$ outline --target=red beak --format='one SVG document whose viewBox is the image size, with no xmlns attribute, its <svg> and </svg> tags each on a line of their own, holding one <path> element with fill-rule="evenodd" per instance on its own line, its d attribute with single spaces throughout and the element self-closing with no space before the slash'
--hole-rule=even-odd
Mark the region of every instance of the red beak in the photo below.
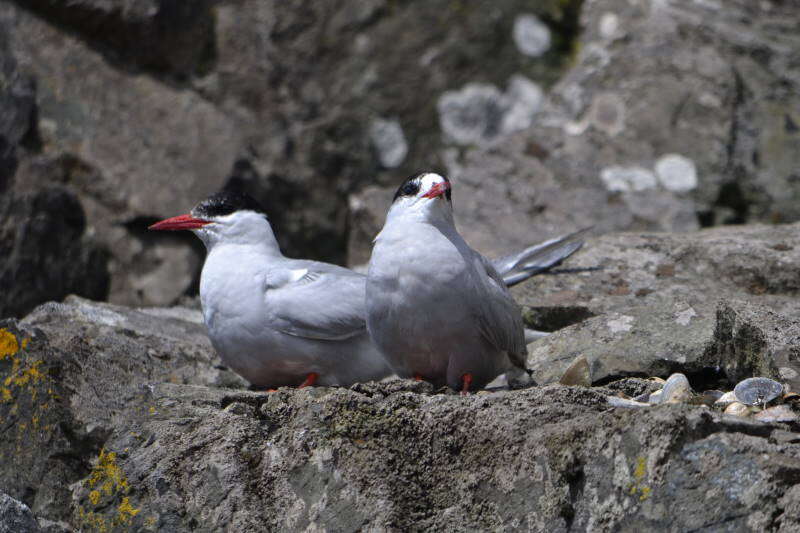
<svg viewBox="0 0 800 533">
<path fill-rule="evenodd" d="M 450 187 L 450 182 L 444 181 L 433 186 L 427 193 L 422 196 L 424 198 L 434 198 L 443 196 Z"/>
<path fill-rule="evenodd" d="M 196 218 L 189 214 L 184 214 L 160 221 L 148 227 L 149 230 L 170 230 L 174 231 L 179 230 L 188 230 L 197 229 L 212 222 L 207 220 Z"/>
</svg>

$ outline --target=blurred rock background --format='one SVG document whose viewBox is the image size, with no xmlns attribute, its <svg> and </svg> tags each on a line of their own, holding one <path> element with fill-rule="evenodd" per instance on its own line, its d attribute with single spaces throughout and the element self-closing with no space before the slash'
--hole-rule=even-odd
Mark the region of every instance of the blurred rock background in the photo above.
<svg viewBox="0 0 800 533">
<path fill-rule="evenodd" d="M 542 0 L 538 1 L 350 0 L 320 2 L 131 0 L 0 0 L 0 295 L 0 316 L 22 316 L 37 304 L 73 293 L 127 305 L 164 305 L 196 291 L 203 250 L 191 235 L 150 235 L 145 228 L 157 219 L 182 213 L 219 187 L 242 187 L 264 203 L 286 254 L 355 265 L 364 263 L 395 188 L 404 176 L 425 168 L 446 172 L 456 184 L 454 200 L 462 230 L 477 248 L 492 255 L 591 224 L 601 233 L 613 230 L 684 231 L 712 225 L 753 222 L 782 223 L 800 220 L 800 10 L 795 2 L 738 0 Z"/>
</svg>

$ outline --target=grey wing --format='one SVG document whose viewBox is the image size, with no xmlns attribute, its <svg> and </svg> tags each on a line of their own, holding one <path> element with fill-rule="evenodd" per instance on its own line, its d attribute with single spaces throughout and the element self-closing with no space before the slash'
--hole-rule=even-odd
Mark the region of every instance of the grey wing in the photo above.
<svg viewBox="0 0 800 533">
<path fill-rule="evenodd" d="M 512 363 L 521 368 L 525 369 L 527 350 L 525 340 L 524 327 L 519 307 L 511 296 L 502 279 L 490 261 L 479 254 L 475 251 L 475 263 L 481 277 L 478 281 L 483 295 L 480 299 L 479 312 L 479 325 L 481 333 L 493 346 L 507 353 Z"/>
<path fill-rule="evenodd" d="M 569 234 L 560 236 L 527 248 L 523 250 L 491 261 L 492 265 L 502 277 L 506 285 L 510 287 L 535 275 L 547 271 L 556 266 L 581 248 L 585 242 L 581 239 L 592 227 L 588 227 Z"/>
<path fill-rule="evenodd" d="M 269 289 L 266 296 L 275 328 L 283 333 L 304 338 L 320 340 L 343 340 L 365 332 L 366 328 L 365 311 L 365 276 L 333 265 L 317 264 L 308 261 L 305 267 L 306 272 L 301 276 L 279 287 Z M 302 273 L 303 268 L 292 271 Z"/>
</svg>

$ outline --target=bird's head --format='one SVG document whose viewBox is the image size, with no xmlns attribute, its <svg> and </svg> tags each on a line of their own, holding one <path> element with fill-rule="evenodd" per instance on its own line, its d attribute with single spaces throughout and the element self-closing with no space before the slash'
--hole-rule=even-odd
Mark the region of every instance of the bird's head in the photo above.
<svg viewBox="0 0 800 533">
<path fill-rule="evenodd" d="M 451 186 L 450 181 L 445 177 L 435 173 L 425 172 L 407 178 L 398 189 L 394 197 L 391 211 L 407 213 L 416 213 L 426 218 L 444 215 L 448 218 L 452 218 Z"/>
<path fill-rule="evenodd" d="M 196 205 L 189 213 L 165 219 L 150 226 L 149 230 L 191 230 L 210 248 L 215 244 L 220 242 L 242 244 L 255 244 L 275 239 L 263 209 L 257 201 L 242 192 L 222 191 L 211 196 Z"/>
</svg>

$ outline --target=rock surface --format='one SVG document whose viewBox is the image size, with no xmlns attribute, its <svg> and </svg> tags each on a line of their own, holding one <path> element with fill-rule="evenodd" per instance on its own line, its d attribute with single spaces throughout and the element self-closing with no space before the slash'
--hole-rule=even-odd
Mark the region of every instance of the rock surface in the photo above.
<svg viewBox="0 0 800 533">
<path fill-rule="evenodd" d="M 133 309 L 74 298 L 63 304 L 45 304 L 23 320 L 0 323 L 0 393 L 0 486 L 44 519 L 60 521 L 79 531 L 213 531 L 413 529 L 527 529 L 535 531 L 613 531 L 644 527 L 656 531 L 703 529 L 790 531 L 800 525 L 800 434 L 788 403 L 780 420 L 766 422 L 730 417 L 707 407 L 678 404 L 651 406 L 616 396 L 653 391 L 661 385 L 631 377 L 602 389 L 556 385 L 464 397 L 434 392 L 428 383 L 399 380 L 337 388 L 282 389 L 270 394 L 246 391 L 238 379 L 220 367 L 203 334 L 198 311 L 191 308 Z"/>
<path fill-rule="evenodd" d="M 604 236 L 588 242 L 584 249 L 570 259 L 562 273 L 542 276 L 511 290 L 515 298 L 523 307 L 527 324 L 536 329 L 558 332 L 529 346 L 529 366 L 534 369 L 534 378 L 541 383 L 556 382 L 577 355 L 586 355 L 590 362 L 592 379 L 599 383 L 625 376 L 666 376 L 676 371 L 690 374 L 712 386 L 716 379 L 731 384 L 755 374 L 791 383 L 794 389 L 800 388 L 797 348 L 800 337 L 800 324 L 796 321 L 800 255 L 799 228 L 797 224 L 784 226 L 755 226 L 719 228 L 684 234 L 621 234 Z"/>
<path fill-rule="evenodd" d="M 41 533 L 41 529 L 30 509 L 22 503 L 10 497 L 6 494 L 0 492 L 0 533 Z"/>
</svg>

